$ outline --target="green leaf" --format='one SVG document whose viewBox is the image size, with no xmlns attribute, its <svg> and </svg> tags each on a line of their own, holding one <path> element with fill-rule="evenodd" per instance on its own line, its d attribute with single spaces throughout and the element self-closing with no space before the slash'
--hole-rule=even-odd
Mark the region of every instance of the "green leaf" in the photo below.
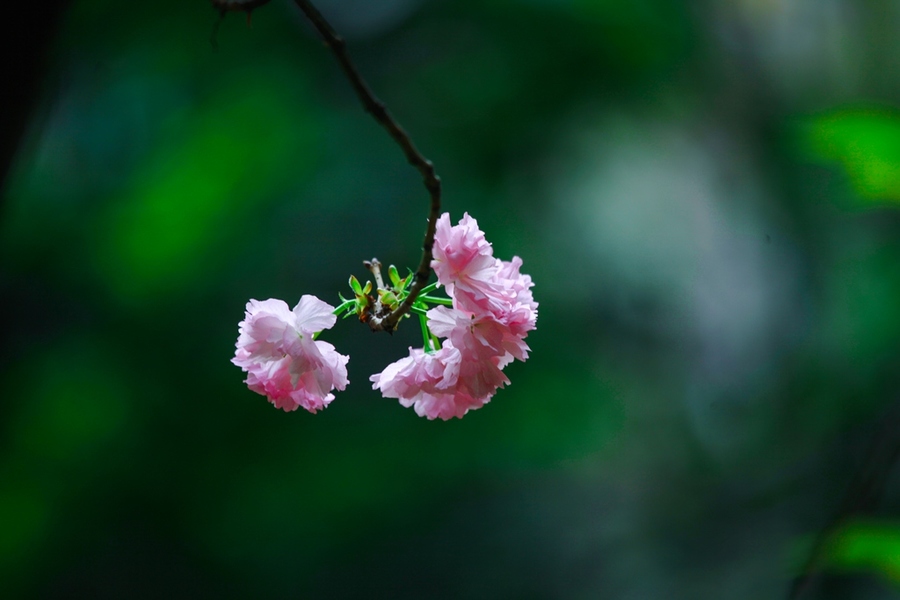
<svg viewBox="0 0 900 600">
<path fill-rule="evenodd" d="M 357 297 L 364 295 L 362 288 L 357 278 L 352 274 L 349 279 L 349 284 L 354 293 Z"/>
<path fill-rule="evenodd" d="M 398 269 L 393 265 L 389 265 L 388 272 L 389 278 L 392 284 L 396 288 L 401 288 L 403 281 L 399 276 Z"/>
</svg>

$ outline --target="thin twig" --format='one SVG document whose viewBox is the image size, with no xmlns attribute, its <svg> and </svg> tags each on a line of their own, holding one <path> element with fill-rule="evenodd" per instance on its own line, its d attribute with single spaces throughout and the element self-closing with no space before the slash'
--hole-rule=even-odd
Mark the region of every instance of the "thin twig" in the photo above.
<svg viewBox="0 0 900 600">
<path fill-rule="evenodd" d="M 218 50 L 217 36 L 221 24 L 228 12 L 246 12 L 247 18 L 247 25 L 251 26 L 251 18 L 253 10 L 266 4 L 271 0 L 248 0 L 243 2 L 239 2 L 232 0 L 211 0 L 213 7 L 219 11 L 220 16 L 214 25 L 210 40 L 212 46 L 215 52 Z"/>
<path fill-rule="evenodd" d="M 432 163 L 419 152 L 407 133 L 393 117 L 382 102 L 376 97 L 351 60 L 343 39 L 309 0 L 295 0 L 295 2 L 332 51 L 367 112 L 386 130 L 403 151 L 409 163 L 419 171 L 431 199 L 429 216 L 422 248 L 423 254 L 408 295 L 398 308 L 388 313 L 381 307 L 368 316 L 367 322 L 373 331 L 386 331 L 390 333 L 395 330 L 400 319 L 410 311 L 422 288 L 426 285 L 430 275 L 436 224 L 440 213 L 441 197 L 441 182 L 435 171 Z M 249 0 L 245 2 L 237 2 L 233 0 L 212 0 L 212 5 L 223 14 L 233 11 L 246 11 L 249 20 L 252 10 L 266 4 L 271 0 Z"/>
<path fill-rule="evenodd" d="M 432 251 L 434 240 L 436 224 L 440 212 L 441 194 L 441 182 L 434 169 L 433 164 L 418 151 L 407 133 L 391 115 L 384 105 L 375 95 L 361 76 L 350 58 L 344 41 L 309 0 L 294 0 L 322 37 L 326 45 L 330 48 L 367 112 L 384 128 L 401 148 L 410 164 L 418 170 L 423 178 L 423 182 L 431 197 L 430 213 L 423 243 L 423 252 L 410 293 L 398 308 L 384 316 L 374 315 L 367 321 L 372 330 L 392 332 L 402 317 L 409 312 L 421 289 L 427 284 L 431 271 Z"/>
<path fill-rule="evenodd" d="M 385 286 L 381 272 L 381 262 L 376 258 L 374 258 L 370 261 L 363 261 L 364 266 L 372 273 L 375 278 L 377 287 L 380 289 L 385 289 Z"/>
<path fill-rule="evenodd" d="M 249 0 L 242 2 L 223 0 L 211 0 L 213 7 L 220 11 L 221 13 L 242 11 L 247 12 L 249 17 L 250 12 L 255 9 L 267 4 L 270 0 Z"/>
</svg>

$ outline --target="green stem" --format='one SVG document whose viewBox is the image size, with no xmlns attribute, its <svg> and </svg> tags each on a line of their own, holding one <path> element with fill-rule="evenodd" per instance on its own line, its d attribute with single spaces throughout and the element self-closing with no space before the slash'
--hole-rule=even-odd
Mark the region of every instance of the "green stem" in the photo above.
<svg viewBox="0 0 900 600">
<path fill-rule="evenodd" d="M 355 306 L 355 300 L 344 300 L 338 307 L 333 310 L 332 314 L 339 316 L 344 312 L 346 312 Z M 313 334 L 313 340 L 316 340 L 321 333 L 321 331 Z"/>
<path fill-rule="evenodd" d="M 338 315 L 338 316 L 347 311 L 351 307 L 355 306 L 355 300 L 347 300 L 342 302 L 338 307 L 334 309 L 333 314 Z"/>
<path fill-rule="evenodd" d="M 427 353 L 432 351 L 429 340 L 431 335 L 429 330 L 427 326 L 427 320 L 424 314 L 420 314 L 420 323 L 423 337 L 423 341 L 424 351 Z M 415 308 L 411 309 L 415 311 Z"/>
<path fill-rule="evenodd" d="M 424 318 L 427 312 L 427 310 L 421 307 L 413 305 L 410 309 L 410 312 Z"/>
<path fill-rule="evenodd" d="M 439 284 L 438 282 L 434 282 L 434 283 L 428 285 L 422 288 L 419 293 L 421 295 L 423 294 L 427 294 L 432 291 L 436 290 Z"/>
<path fill-rule="evenodd" d="M 432 296 L 426 295 L 420 295 L 419 300 L 429 303 L 434 304 L 439 304 L 443 305 L 452 306 L 452 299 Z"/>
</svg>

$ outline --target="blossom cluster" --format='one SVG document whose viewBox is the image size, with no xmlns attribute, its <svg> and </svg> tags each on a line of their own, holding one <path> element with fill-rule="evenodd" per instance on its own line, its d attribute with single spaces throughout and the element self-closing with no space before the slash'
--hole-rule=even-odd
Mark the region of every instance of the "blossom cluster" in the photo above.
<svg viewBox="0 0 900 600">
<path fill-rule="evenodd" d="M 239 335 L 236 352 L 232 362 L 247 372 L 246 383 L 251 390 L 267 397 L 271 403 L 287 412 L 301 407 L 312 413 L 327 406 L 334 398 L 333 389 L 343 390 L 348 383 L 346 364 L 350 357 L 337 353 L 333 345 L 313 339 L 318 333 L 333 326 L 337 319 L 333 307 L 314 296 L 304 295 L 292 311 L 283 300 L 271 299 L 263 301 L 251 300 L 247 303 L 245 319 L 239 323 Z"/>
<path fill-rule="evenodd" d="M 460 417 L 488 402 L 497 390 L 510 382 L 502 370 L 514 360 L 527 360 L 529 349 L 524 340 L 536 326 L 538 304 L 533 300 L 531 277 L 520 272 L 522 261 L 518 256 L 509 261 L 497 260 L 476 221 L 467 214 L 453 227 L 446 212 L 437 220 L 431 265 L 439 281 L 426 290 L 442 284 L 450 298 L 440 300 L 423 295 L 414 305 L 423 320 L 424 348 L 410 348 L 410 354 L 370 377 L 374 388 L 429 419 Z M 351 277 L 355 300 L 346 300 L 337 309 L 313 296 L 305 295 L 292 311 L 282 300 L 249 301 L 239 332 L 236 353 L 232 362 L 248 373 L 245 382 L 251 390 L 267 397 L 275 406 L 289 412 L 301 407 L 313 413 L 327 406 L 334 399 L 333 389 L 342 390 L 348 384 L 346 365 L 349 357 L 339 354 L 331 344 L 316 340 L 319 333 L 334 326 L 338 314 L 367 308 L 369 285 L 364 289 Z M 392 293 L 406 294 L 409 280 L 400 280 L 391 266 Z M 426 311 L 428 302 L 444 304 Z M 384 294 L 379 277 L 379 294 Z"/>
<path fill-rule="evenodd" d="M 431 266 L 452 300 L 452 307 L 439 306 L 427 311 L 428 327 L 431 333 L 442 339 L 439 348 L 410 349 L 409 356 L 389 365 L 384 371 L 371 377 L 374 389 L 379 389 L 385 397 L 398 399 L 403 406 L 414 407 L 417 414 L 430 419 L 460 417 L 488 402 L 497 390 L 510 382 L 501 370 L 515 359 L 526 361 L 529 349 L 524 339 L 536 324 L 538 304 L 534 300 L 530 289 L 533 285 L 531 277 L 520 272 L 522 262 L 519 256 L 508 262 L 494 258 L 492 248 L 475 220 L 466 213 L 456 226 L 451 226 L 448 214 L 444 213 L 437 222 Z"/>
</svg>

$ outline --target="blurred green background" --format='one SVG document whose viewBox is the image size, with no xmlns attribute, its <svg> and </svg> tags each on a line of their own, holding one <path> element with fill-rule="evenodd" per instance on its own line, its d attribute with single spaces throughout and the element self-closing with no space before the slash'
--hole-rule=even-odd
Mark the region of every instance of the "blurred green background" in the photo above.
<svg viewBox="0 0 900 600">
<path fill-rule="evenodd" d="M 418 327 L 405 327 L 391 338 L 346 320 L 322 337 L 349 355 L 350 386 L 322 414 L 282 413 L 248 390 L 230 360 L 246 300 L 316 295 L 334 304 L 367 257 L 414 268 L 427 212 L 427 193 L 397 147 L 360 106 L 336 64 L 292 3 L 278 0 L 255 12 L 249 29 L 242 14 L 229 14 L 210 43 L 217 15 L 207 2 L 75 0 L 66 13 L 0 205 L 0 295 L 6 308 L 0 348 L 0 582 L 4 597 L 136 597 L 784 599 L 815 538 L 838 510 L 900 386 L 900 4 L 870 0 L 607 1 L 603 0 L 319 0 L 318 6 L 345 37 L 362 73 L 441 174 L 450 217 L 475 216 L 500 258 L 522 257 L 541 308 L 530 360 L 507 368 L 512 385 L 463 420 L 429 422 L 372 391 L 367 378 L 417 344 Z M 879 498 L 828 545 L 809 598 L 900 598 L 900 480 L 887 465 Z"/>
</svg>

